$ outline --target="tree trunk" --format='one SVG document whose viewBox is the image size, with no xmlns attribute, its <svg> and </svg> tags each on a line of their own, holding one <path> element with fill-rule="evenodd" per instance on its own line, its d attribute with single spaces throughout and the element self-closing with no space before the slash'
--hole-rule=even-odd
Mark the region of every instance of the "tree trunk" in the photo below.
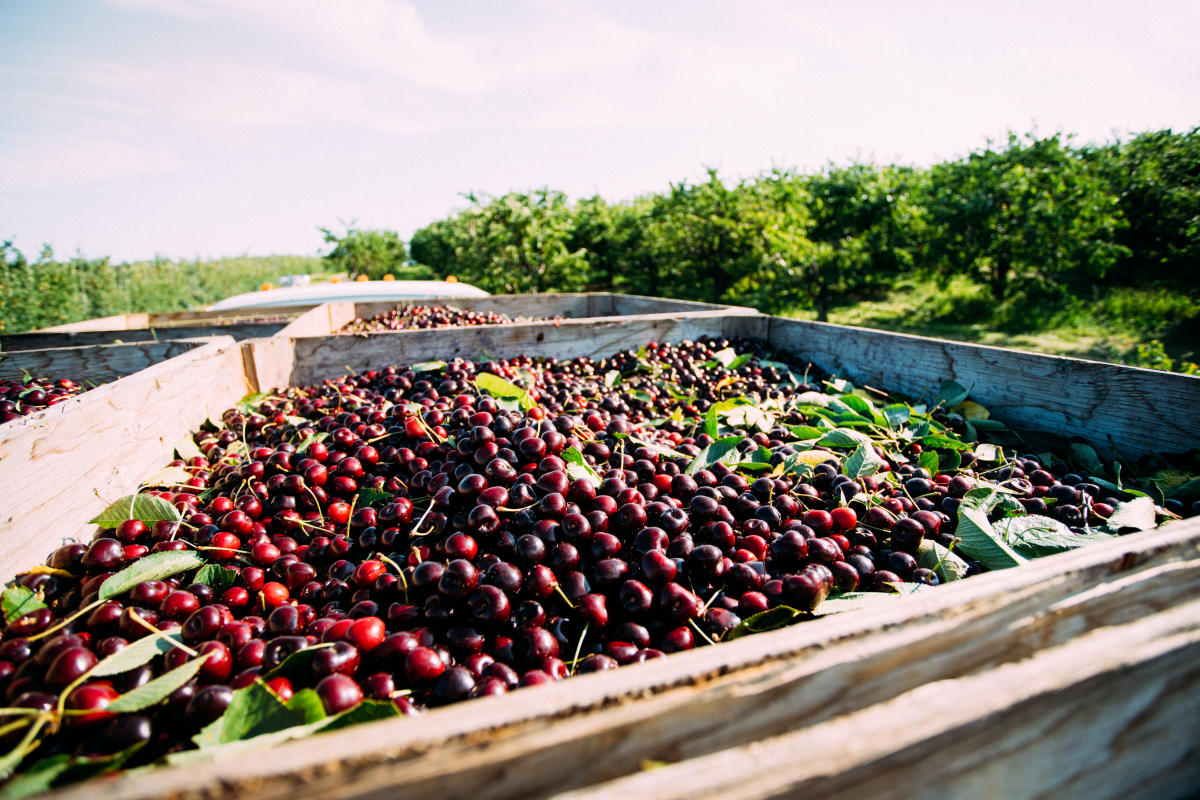
<svg viewBox="0 0 1200 800">
<path fill-rule="evenodd" d="M 992 274 L 991 288 L 994 302 L 1002 302 L 1006 294 L 1009 274 L 1011 270 L 1011 265 L 1007 257 L 997 259 Z"/>
</svg>

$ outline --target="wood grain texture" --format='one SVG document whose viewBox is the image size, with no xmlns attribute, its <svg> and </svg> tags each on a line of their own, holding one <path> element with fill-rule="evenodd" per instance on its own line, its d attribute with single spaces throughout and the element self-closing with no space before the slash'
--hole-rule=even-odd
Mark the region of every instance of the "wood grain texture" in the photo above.
<svg viewBox="0 0 1200 800">
<path fill-rule="evenodd" d="M 172 341 L 96 346 L 68 347 L 10 352 L 0 361 L 0 377 L 20 378 L 24 369 L 35 377 L 70 378 L 78 382 L 107 383 L 195 349 L 206 343 L 205 339 L 186 339 Z"/>
<path fill-rule="evenodd" d="M 917 397 L 931 398 L 942 378 L 950 378 L 971 389 L 971 397 L 989 408 L 995 417 L 1022 429 L 1083 436 L 1102 448 L 1112 444 L 1125 456 L 1135 457 L 1147 451 L 1182 452 L 1200 446 L 1200 377 L 928 338 L 773 317 L 768 335 L 772 343 L 804 355 L 822 367 L 854 381 Z"/>
<path fill-rule="evenodd" d="M 922 686 L 867 709 L 792 733 L 556 796 L 560 800 L 596 800 L 613 797 L 653 797 L 665 800 L 739 800 L 751 798 L 909 798 L 929 795 L 950 798 L 1053 798 L 1057 800 L 1148 797 L 1165 799 L 1193 797 L 1200 784 L 1200 601 L 1193 600 L 1115 628 L 1089 633 L 1061 646 L 1044 649 L 1031 658 L 978 673 Z"/>
<path fill-rule="evenodd" d="M 167 327 L 150 327 L 103 331 L 87 331 L 54 333 L 40 332 L 0 336 L 0 349 L 7 351 L 133 343 L 162 343 L 174 340 L 218 336 L 230 336 L 237 340 L 270 336 L 284 329 L 288 323 L 282 322 L 258 323 L 174 325 Z"/>
<path fill-rule="evenodd" d="M 331 334 L 356 318 L 367 319 L 405 305 L 414 304 L 451 306 L 470 311 L 493 311 L 513 317 L 538 318 L 560 316 L 571 319 L 669 313 L 688 314 L 729 309 L 737 313 L 753 313 L 752 309 L 697 302 L 598 292 L 588 293 L 554 293 L 511 295 L 492 295 L 482 298 L 460 298 L 448 297 L 419 300 L 358 303 L 331 303 L 314 309 L 298 318 L 278 335 L 282 337 L 298 338 Z"/>
<path fill-rule="evenodd" d="M 220 414 L 248 391 L 241 349 L 226 336 L 38 413 L 0 426 L 0 482 L 5 488 L 0 514 L 0 540 L 5 544 L 0 557 L 0 579 L 7 580 L 21 570 L 42 562 L 48 553 L 68 539 L 90 537 L 94 529 L 84 523 L 105 507 L 95 493 L 112 501 L 134 489 L 141 480 L 162 468 L 171 458 L 174 444 L 198 427 L 209 414 Z"/>
<path fill-rule="evenodd" d="M 723 309 L 746 311 L 746 307 L 680 300 L 637 295 L 613 294 L 613 313 L 619 315 L 627 315 L 649 313 L 713 311 Z"/>
<path fill-rule="evenodd" d="M 347 368 L 355 371 L 432 359 L 507 357 L 524 353 L 560 358 L 608 355 L 650 340 L 691 338 L 723 330 L 725 316 L 746 312 L 719 310 L 686 314 L 671 313 L 559 321 L 555 323 L 517 323 L 508 325 L 408 331 L 353 336 L 335 336 L 295 339 L 293 345 L 279 337 L 269 343 L 253 342 L 260 386 L 271 387 L 311 382 L 344 373 Z"/>
<path fill-rule="evenodd" d="M 299 315 L 277 334 L 280 338 L 296 338 L 328 335 L 354 318 L 354 303 L 337 302 L 339 303 L 327 303 L 314 307 Z"/>
<path fill-rule="evenodd" d="M 1200 614 L 1175 612 L 1200 592 L 1200 521 L 1193 521 L 1044 559 L 1016 570 L 991 573 L 878 608 L 831 617 L 646 664 L 484 700 L 456 707 L 282 745 L 263 753 L 223 756 L 218 770 L 167 769 L 110 784 L 105 791 L 114 798 L 255 796 L 264 800 L 287 797 L 302 788 L 324 798 L 429 797 L 494 799 L 544 796 L 630 775 L 646 759 L 668 761 L 697 759 L 795 731 L 813 730 L 907 696 L 925 696 L 933 686 L 1026 664 L 1048 652 L 1067 652 L 1072 664 L 1086 666 L 1121 642 L 1133 665 L 1150 657 L 1127 632 L 1151 617 L 1172 622 L 1145 639 L 1151 643 L 1182 634 L 1195 638 Z M 916 709 L 903 715 L 891 710 L 872 728 L 858 729 L 858 736 L 887 752 L 939 733 Z M 963 691 L 975 708 L 1003 708 L 1023 695 L 1008 692 L 1041 671 L 1033 669 L 989 692 L 985 680 Z M 1094 633 L 1107 635 L 1106 644 L 1077 655 L 1071 643 Z M 1086 672 L 1052 671 L 1052 678 L 1070 687 Z M 1193 657 L 1185 661 L 1187 682 L 1198 680 L 1200 665 Z M 795 762 L 820 770 L 825 761 L 803 757 Z M 59 795 L 82 799 L 85 788 Z M 844 748 L 846 733 L 831 741 Z"/>
<path fill-rule="evenodd" d="M 94 331 L 108 331 L 147 327 L 150 315 L 145 313 L 117 315 L 87 320 L 39 329 L 35 332 L 71 332 Z"/>
</svg>

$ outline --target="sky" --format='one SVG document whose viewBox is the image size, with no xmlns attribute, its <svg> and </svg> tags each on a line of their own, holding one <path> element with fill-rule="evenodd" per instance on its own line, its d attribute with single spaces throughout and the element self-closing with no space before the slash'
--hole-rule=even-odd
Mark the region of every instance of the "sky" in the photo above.
<svg viewBox="0 0 1200 800">
<path fill-rule="evenodd" d="M 498 0 L 1 0 L 0 19 L 0 235 L 31 255 L 47 242 L 59 253 L 121 260 L 322 253 L 321 227 L 381 228 L 410 233 L 467 205 L 463 193 L 499 194 L 548 186 L 576 198 L 598 194 L 616 202 L 700 177 L 708 166 L 733 182 L 778 166 L 811 170 L 856 159 L 921 165 L 965 155 L 1010 131 L 1069 132 L 1094 143 L 1145 130 L 1189 130 L 1200 122 L 1200 3 L 1151 1 L 874 2 L 609 0 L 502 2 Z"/>
</svg>

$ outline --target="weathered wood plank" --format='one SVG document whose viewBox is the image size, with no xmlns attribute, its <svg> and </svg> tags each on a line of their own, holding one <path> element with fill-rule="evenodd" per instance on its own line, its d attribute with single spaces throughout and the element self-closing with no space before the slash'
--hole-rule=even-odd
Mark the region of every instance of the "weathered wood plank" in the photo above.
<svg viewBox="0 0 1200 800">
<path fill-rule="evenodd" d="M 172 340 L 221 336 L 230 336 L 237 340 L 270 336 L 284 329 L 287 323 L 283 322 L 253 323 L 176 325 L 170 326 L 56 333 L 42 332 L 0 335 L 0 350 L 9 351 L 115 344 L 168 342 Z"/>
<path fill-rule="evenodd" d="M 0 361 L 0 376 L 19 378 L 24 370 L 36 377 L 69 378 L 78 382 L 107 383 L 202 346 L 206 340 L 186 340 L 99 346 L 70 347 L 10 352 Z"/>
<path fill-rule="evenodd" d="M 1180 452 L 1200 446 L 1200 377 L 915 336 L 773 317 L 769 335 L 772 343 L 806 356 L 824 368 L 855 381 L 918 397 L 931 395 L 942 378 L 950 378 L 971 389 L 973 399 L 988 407 L 994 416 L 1022 429 L 1085 437 L 1101 448 L 1112 443 L 1124 456 L 1137 456 L 1148 450 Z"/>
<path fill-rule="evenodd" d="M 570 319 L 648 314 L 713 312 L 735 307 L 688 301 L 594 292 L 590 293 L 555 293 L 508 295 L 492 295 L 481 298 L 459 298 L 449 297 L 407 301 L 394 301 L 348 304 L 332 303 L 325 314 L 316 309 L 296 319 L 280 336 L 295 338 L 332 334 L 355 318 L 366 319 L 409 304 L 432 304 L 450 306 L 472 311 L 493 311 L 513 317 L 538 318 L 560 316 Z M 740 314 L 752 311 L 738 307 Z"/>
<path fill-rule="evenodd" d="M 277 334 L 280 338 L 294 338 L 329 335 L 354 319 L 356 304 L 347 302 L 334 302 L 316 306 L 299 315 Z"/>
<path fill-rule="evenodd" d="M 150 314 L 136 313 L 134 314 L 116 315 L 43 328 L 36 332 L 71 332 L 120 330 L 147 327 Z"/>
<path fill-rule="evenodd" d="M 0 514 L 0 540 L 5 544 L 0 556 L 0 580 L 43 561 L 46 555 L 66 539 L 91 536 L 87 521 L 105 506 L 96 494 L 113 501 L 170 461 L 173 445 L 197 427 L 207 415 L 223 412 L 248 391 L 241 351 L 230 338 L 221 338 L 32 415 L 0 426 L 0 482 L 5 488 Z"/>
<path fill-rule="evenodd" d="M 1191 798 L 1200 784 L 1200 601 L 1193 601 L 1121 626 L 1084 635 L 1065 645 L 1040 651 L 1028 660 L 959 678 L 925 685 L 890 700 L 821 725 L 557 796 L 561 800 L 596 800 L 613 796 L 729 800 L 802 796 L 809 798 L 913 797 L 928 794 L 953 798 L 1073 798 L 1128 797 Z"/>
<path fill-rule="evenodd" d="M 273 387 L 318 380 L 344 373 L 345 369 L 358 370 L 430 359 L 505 357 L 526 353 L 559 358 L 608 355 L 650 340 L 693 338 L 723 331 L 726 313 L 755 313 L 719 310 L 686 315 L 675 313 L 640 315 L 634 318 L 615 317 L 567 320 L 556 323 L 516 323 L 511 325 L 406 331 L 355 336 L 335 336 L 295 339 L 291 346 L 279 337 L 270 343 L 253 343 L 260 385 Z"/>
<path fill-rule="evenodd" d="M 197 769 L 166 769 L 109 785 L 112 798 L 233 796 L 250 792 L 265 800 L 285 797 L 301 788 L 327 798 L 403 797 L 506 798 L 542 796 L 628 775 L 645 759 L 672 761 L 699 758 L 798 729 L 812 730 L 904 695 L 1008 665 L 1018 667 L 1049 650 L 1069 651 L 1073 639 L 1094 630 L 1126 644 L 1125 630 L 1150 617 L 1165 618 L 1200 591 L 1200 522 L 1193 521 L 1041 560 L 1016 570 L 996 572 L 898 601 L 892 606 L 863 610 L 611 672 L 580 677 L 564 683 L 478 701 L 414 718 L 381 723 L 275 747 L 268 759 L 253 753 L 223 757 L 219 773 L 199 778 Z M 1171 632 L 1200 630 L 1200 614 L 1175 615 Z M 906 716 L 884 718 L 915 735 L 924 735 L 922 725 Z M 1002 694 L 986 696 L 991 706 L 1009 702 Z M 864 738 L 878 740 L 885 728 L 881 723 Z M 83 797 L 83 788 L 60 796 Z M 1192 680 L 1200 673 L 1193 658 Z"/>
<path fill-rule="evenodd" d="M 540 294 L 495 295 L 479 298 L 436 298 L 412 302 L 428 305 L 452 306 L 466 310 L 483 312 L 490 311 L 514 317 L 550 317 L 558 315 L 574 318 L 592 316 L 589 303 L 590 295 L 573 293 L 544 293 Z M 358 316 L 364 318 L 387 311 L 399 305 L 408 305 L 409 301 L 387 303 L 360 303 L 357 307 Z"/>
<path fill-rule="evenodd" d="M 687 312 L 708 311 L 724 309 L 744 309 L 745 307 L 724 305 L 694 301 L 660 298 L 648 296 L 621 294 L 613 294 L 614 308 L 613 313 L 619 315 L 628 315 L 648 313 Z"/>
</svg>

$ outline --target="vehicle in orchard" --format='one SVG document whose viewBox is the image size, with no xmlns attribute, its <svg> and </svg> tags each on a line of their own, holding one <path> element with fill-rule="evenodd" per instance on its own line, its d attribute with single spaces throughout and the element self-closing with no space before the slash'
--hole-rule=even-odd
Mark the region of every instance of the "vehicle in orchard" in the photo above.
<svg viewBox="0 0 1200 800">
<path fill-rule="evenodd" d="M 227 298 L 207 307 L 209 311 L 290 306 L 317 305 L 329 302 L 379 302 L 421 300 L 433 298 L 473 298 L 486 297 L 489 293 L 475 286 L 461 282 L 430 280 L 399 280 L 395 281 L 367 281 L 333 282 L 277 288 L 242 294 Z"/>
</svg>

